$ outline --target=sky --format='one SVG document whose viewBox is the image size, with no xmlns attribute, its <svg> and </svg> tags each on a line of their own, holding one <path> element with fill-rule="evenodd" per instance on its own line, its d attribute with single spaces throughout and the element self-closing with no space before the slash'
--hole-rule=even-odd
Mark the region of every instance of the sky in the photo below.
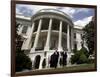
<svg viewBox="0 0 100 77">
<path fill-rule="evenodd" d="M 22 15 L 31 17 L 32 16 L 38 11 L 42 9 L 48 9 L 46 8 L 56 9 L 61 11 L 65 13 L 70 16 L 74 24 L 75 25 L 82 26 L 83 27 L 90 22 L 92 18 L 95 14 L 95 9 L 91 8 L 82 8 L 68 7 L 53 6 L 49 6 L 37 5 L 30 5 L 20 4 L 16 4 L 16 14 L 22 14 Z"/>
</svg>

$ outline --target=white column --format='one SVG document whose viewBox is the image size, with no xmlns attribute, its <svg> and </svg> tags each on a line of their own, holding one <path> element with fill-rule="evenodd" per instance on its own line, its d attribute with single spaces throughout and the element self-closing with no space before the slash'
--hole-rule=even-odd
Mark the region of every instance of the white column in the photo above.
<svg viewBox="0 0 100 77">
<path fill-rule="evenodd" d="M 49 66 L 48 55 L 48 53 L 46 53 L 46 68 L 50 67 Z"/>
<path fill-rule="evenodd" d="M 69 25 L 67 25 L 67 47 L 69 53 L 70 51 L 70 41 L 69 30 Z"/>
<path fill-rule="evenodd" d="M 34 44 L 32 50 L 31 48 L 31 53 L 35 51 L 35 49 L 37 46 L 38 42 L 41 29 L 42 22 L 42 18 L 41 20 L 40 18 L 38 28 L 36 34 Z"/>
<path fill-rule="evenodd" d="M 70 46 L 70 42 L 69 29 L 69 25 L 67 25 L 67 65 L 70 65 L 71 51 Z"/>
<path fill-rule="evenodd" d="M 47 69 L 49 64 L 48 63 L 48 53 L 47 52 L 49 51 L 50 45 L 51 31 L 52 27 L 52 18 L 50 18 L 49 24 L 47 37 L 46 42 L 44 49 L 44 50 L 46 53 L 46 67 Z"/>
<path fill-rule="evenodd" d="M 60 21 L 59 31 L 59 35 L 58 44 L 58 51 L 63 51 L 62 46 L 62 21 Z"/>
<path fill-rule="evenodd" d="M 44 58 L 45 57 L 41 56 L 39 67 L 39 69 L 42 69 L 42 63 L 44 59 Z"/>
<path fill-rule="evenodd" d="M 28 30 L 28 34 L 27 32 L 28 36 L 28 37 L 25 43 L 25 47 L 23 48 L 28 49 L 30 49 L 30 45 L 32 37 L 35 24 L 33 21 L 32 27 L 28 27 L 29 29 Z"/>
<path fill-rule="evenodd" d="M 61 54 L 60 52 L 62 52 L 63 51 L 62 46 L 62 26 L 63 22 L 61 20 L 60 22 L 59 30 L 59 34 L 58 45 L 58 49 L 59 55 L 58 62 L 57 66 L 58 64 L 58 67 L 60 67 L 60 63 L 59 65 L 60 62 Z"/>
<path fill-rule="evenodd" d="M 52 19 L 50 19 L 49 24 L 47 37 L 45 46 L 44 51 L 49 51 L 49 46 L 50 48 L 49 44 L 50 46 L 50 39 L 51 35 L 52 23 Z"/>
<path fill-rule="evenodd" d="M 71 45 L 72 49 L 71 47 L 72 51 L 74 48 L 74 38 L 73 31 L 73 27 L 71 30 Z"/>
<path fill-rule="evenodd" d="M 35 62 L 35 58 L 36 56 L 32 54 L 29 55 L 29 56 L 32 62 L 32 68 L 34 68 Z M 32 55 L 32 56 L 31 57 L 31 55 Z"/>
</svg>

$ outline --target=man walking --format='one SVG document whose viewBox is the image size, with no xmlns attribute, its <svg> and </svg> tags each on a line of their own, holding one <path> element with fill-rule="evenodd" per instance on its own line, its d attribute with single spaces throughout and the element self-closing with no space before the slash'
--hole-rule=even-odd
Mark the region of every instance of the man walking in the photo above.
<svg viewBox="0 0 100 77">
<path fill-rule="evenodd" d="M 64 51 L 62 54 L 63 58 L 62 59 L 63 61 L 62 62 L 63 66 L 65 66 L 67 62 L 66 58 L 67 60 L 67 53 Z"/>
<path fill-rule="evenodd" d="M 55 67 L 56 69 L 57 65 L 59 56 L 59 54 L 57 50 L 51 55 L 50 66 L 51 67 Z"/>
</svg>

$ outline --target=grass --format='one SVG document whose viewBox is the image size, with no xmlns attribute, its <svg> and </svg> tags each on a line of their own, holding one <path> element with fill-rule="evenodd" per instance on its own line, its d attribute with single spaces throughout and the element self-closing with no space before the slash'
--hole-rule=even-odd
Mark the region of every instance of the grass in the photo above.
<svg viewBox="0 0 100 77">
<path fill-rule="evenodd" d="M 45 69 L 37 70 L 33 70 L 29 72 L 19 72 L 15 74 L 18 76 L 30 75 L 34 75 L 47 74 L 51 74 L 64 73 L 78 72 L 94 71 L 96 71 L 96 69 L 95 64 L 82 64 L 80 65 L 68 66 L 69 67 L 56 68 Z"/>
</svg>

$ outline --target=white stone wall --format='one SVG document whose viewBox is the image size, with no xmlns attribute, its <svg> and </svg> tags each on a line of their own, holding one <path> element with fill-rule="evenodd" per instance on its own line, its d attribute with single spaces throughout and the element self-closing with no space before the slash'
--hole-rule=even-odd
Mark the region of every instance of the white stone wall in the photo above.
<svg viewBox="0 0 100 77">
<path fill-rule="evenodd" d="M 81 46 L 82 44 L 83 39 L 82 41 L 82 39 L 83 31 L 75 28 L 74 31 L 74 32 L 76 35 L 76 40 L 74 37 L 74 43 L 78 44 L 77 45 L 77 50 L 79 50 L 83 47 Z"/>
<path fill-rule="evenodd" d="M 80 50 L 82 48 L 81 43 L 82 42 L 81 35 L 80 33 L 76 33 L 76 37 L 77 45 L 77 50 Z"/>
</svg>

